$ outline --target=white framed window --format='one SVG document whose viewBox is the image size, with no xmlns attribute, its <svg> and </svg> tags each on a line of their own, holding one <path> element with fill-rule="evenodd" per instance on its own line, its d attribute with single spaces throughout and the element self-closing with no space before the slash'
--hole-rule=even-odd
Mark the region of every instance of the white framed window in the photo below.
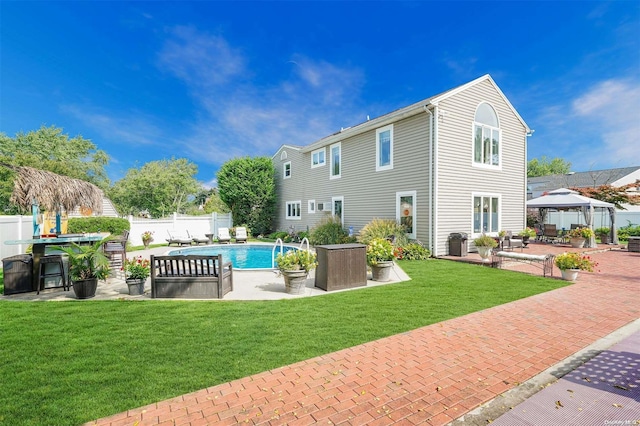
<svg viewBox="0 0 640 426">
<path fill-rule="evenodd" d="M 291 163 L 290 161 L 283 164 L 283 179 L 286 179 L 291 177 Z"/>
<path fill-rule="evenodd" d="M 482 102 L 477 108 L 474 120 L 473 131 L 473 165 L 482 167 L 493 168 L 499 168 L 501 164 L 501 134 L 498 117 L 493 107 L 487 103 Z"/>
<path fill-rule="evenodd" d="M 478 235 L 484 233 L 489 234 L 496 233 L 500 230 L 501 214 L 501 196 L 498 194 L 489 194 L 475 193 L 473 196 L 473 233 Z"/>
<path fill-rule="evenodd" d="M 341 178 L 341 143 L 339 142 L 330 146 L 330 179 Z"/>
<path fill-rule="evenodd" d="M 308 200 L 308 213 L 310 214 L 314 214 L 316 211 L 316 204 L 315 200 Z"/>
<path fill-rule="evenodd" d="M 393 124 L 375 130 L 376 132 L 376 171 L 380 171 L 393 169 Z"/>
<path fill-rule="evenodd" d="M 301 201 L 299 200 L 297 201 L 292 201 L 286 202 L 286 219 L 293 220 L 301 220 Z"/>
<path fill-rule="evenodd" d="M 416 239 L 416 223 L 417 225 L 416 216 L 417 210 L 416 205 L 417 195 L 417 191 L 406 191 L 402 192 L 396 192 L 396 220 L 406 228 L 407 236 L 412 239 Z"/>
<path fill-rule="evenodd" d="M 311 155 L 311 168 L 314 168 L 324 166 L 326 163 L 326 151 L 324 147 L 323 148 L 313 151 Z"/>
<path fill-rule="evenodd" d="M 282 151 L 281 154 L 280 158 L 282 162 L 283 161 L 285 160 L 289 157 L 288 156 L 286 151 Z"/>
<path fill-rule="evenodd" d="M 342 224 L 344 224 L 344 197 L 342 196 L 335 196 L 337 197 L 332 197 L 332 215 L 337 216 L 339 217 Z"/>
</svg>

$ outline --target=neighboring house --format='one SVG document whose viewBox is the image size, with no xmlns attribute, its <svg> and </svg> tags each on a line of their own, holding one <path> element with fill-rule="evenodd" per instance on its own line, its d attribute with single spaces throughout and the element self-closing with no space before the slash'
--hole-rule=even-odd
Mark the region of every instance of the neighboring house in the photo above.
<svg viewBox="0 0 640 426">
<path fill-rule="evenodd" d="M 102 213 L 98 216 L 105 217 L 120 217 L 115 207 L 109 198 L 104 195 L 102 205 Z M 75 208 L 73 212 L 69 212 L 69 217 L 79 217 L 94 216 L 95 214 L 90 210 L 83 210 L 79 208 Z"/>
<path fill-rule="evenodd" d="M 393 218 L 407 225 L 409 237 L 419 239 L 437 256 L 449 254 L 448 239 L 451 233 L 466 232 L 470 240 L 484 232 L 495 235 L 502 229 L 518 232 L 525 227 L 526 171 L 526 147 L 529 128 L 489 75 L 485 76 L 433 97 L 333 134 L 306 146 L 282 145 L 272 158 L 277 171 L 276 185 L 278 198 L 276 228 L 280 230 L 313 228 L 324 215 L 333 214 L 340 217 L 344 226 L 356 233 L 373 218 Z"/>
<path fill-rule="evenodd" d="M 640 192 L 640 166 L 619 168 L 581 172 L 571 172 L 567 174 L 557 174 L 538 177 L 528 178 L 527 193 L 529 199 L 541 196 L 546 192 L 561 188 L 572 188 L 597 187 L 603 185 L 610 185 L 614 187 L 618 187 L 632 183 L 638 183 L 635 193 Z M 627 211 L 633 211 L 640 212 L 640 206 L 623 205 Z"/>
</svg>

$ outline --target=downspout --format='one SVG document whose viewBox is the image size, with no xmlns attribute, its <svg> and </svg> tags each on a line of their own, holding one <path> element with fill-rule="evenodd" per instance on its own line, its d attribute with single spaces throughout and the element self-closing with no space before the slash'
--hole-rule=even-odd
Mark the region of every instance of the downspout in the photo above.
<svg viewBox="0 0 640 426">
<path fill-rule="evenodd" d="M 433 160 L 434 174 L 434 183 L 433 181 L 434 189 L 434 252 L 432 252 L 434 256 L 439 256 L 438 249 L 438 207 L 439 185 L 438 146 L 438 106 L 434 104 L 434 133 L 433 144 L 434 156 Z"/>
<path fill-rule="evenodd" d="M 428 229 L 429 249 L 433 255 L 435 247 L 433 243 L 433 216 L 434 218 L 433 209 L 433 182 L 434 178 L 433 161 L 433 114 L 426 104 L 423 109 L 429 114 L 429 179 L 428 183 L 429 187 L 429 198 L 430 196 L 428 214 Z"/>
</svg>

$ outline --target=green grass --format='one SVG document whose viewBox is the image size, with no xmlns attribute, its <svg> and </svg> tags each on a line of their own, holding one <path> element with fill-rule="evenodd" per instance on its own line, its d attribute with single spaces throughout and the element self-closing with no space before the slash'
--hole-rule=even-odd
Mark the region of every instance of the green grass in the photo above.
<svg viewBox="0 0 640 426">
<path fill-rule="evenodd" d="M 0 302 L 0 375 L 2 382 L 0 424 L 41 425 L 74 425 L 326 353 L 413 329 L 560 287 L 567 282 L 449 261 L 401 262 L 412 281 L 316 297 L 273 301 L 155 301 Z"/>
</svg>

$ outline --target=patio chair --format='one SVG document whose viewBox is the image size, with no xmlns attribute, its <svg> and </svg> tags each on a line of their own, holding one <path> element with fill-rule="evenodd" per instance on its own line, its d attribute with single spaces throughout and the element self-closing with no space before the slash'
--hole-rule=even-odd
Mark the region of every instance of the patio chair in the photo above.
<svg viewBox="0 0 640 426">
<path fill-rule="evenodd" d="M 125 230 L 121 236 L 115 238 L 108 241 L 103 244 L 103 251 L 107 258 L 109 259 L 110 269 L 119 270 L 124 267 L 124 262 L 126 258 L 126 248 L 129 234 L 129 230 Z"/>
<path fill-rule="evenodd" d="M 559 238 L 559 235 L 555 224 L 544 224 L 543 232 L 543 236 L 544 240 L 553 243 Z"/>
<path fill-rule="evenodd" d="M 192 243 L 192 239 L 174 234 L 172 234 L 168 229 L 167 232 L 169 234 L 169 238 L 165 240 L 168 242 L 168 246 L 170 246 L 175 243 L 179 246 L 186 245 L 191 245 Z"/>
<path fill-rule="evenodd" d="M 192 236 L 187 229 L 187 234 L 190 239 L 197 245 L 202 244 L 208 244 L 209 240 L 209 238 L 205 237 L 200 237 Z"/>
<path fill-rule="evenodd" d="M 228 228 L 219 228 L 218 230 L 218 234 L 217 239 L 218 237 L 218 243 L 230 243 L 231 239 L 230 235 L 229 230 Z"/>
<path fill-rule="evenodd" d="M 247 232 L 245 227 L 237 227 L 235 233 L 235 239 L 236 243 L 246 243 L 247 241 Z"/>
</svg>

